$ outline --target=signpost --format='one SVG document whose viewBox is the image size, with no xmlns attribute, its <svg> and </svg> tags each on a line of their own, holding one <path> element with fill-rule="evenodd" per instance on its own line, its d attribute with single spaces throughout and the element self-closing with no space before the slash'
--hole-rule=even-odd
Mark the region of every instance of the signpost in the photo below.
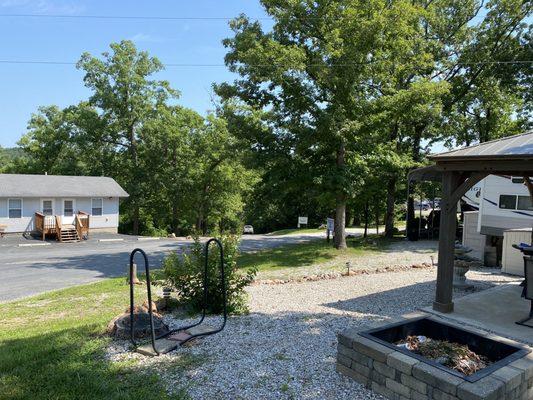
<svg viewBox="0 0 533 400">
<path fill-rule="evenodd" d="M 302 224 L 303 225 L 308 225 L 308 217 L 304 217 L 300 216 L 298 218 L 298 226 L 296 227 L 300 228 Z"/>
<path fill-rule="evenodd" d="M 332 218 L 327 218 L 327 241 L 329 244 L 330 238 L 330 233 L 334 232 L 334 219 Z"/>
</svg>

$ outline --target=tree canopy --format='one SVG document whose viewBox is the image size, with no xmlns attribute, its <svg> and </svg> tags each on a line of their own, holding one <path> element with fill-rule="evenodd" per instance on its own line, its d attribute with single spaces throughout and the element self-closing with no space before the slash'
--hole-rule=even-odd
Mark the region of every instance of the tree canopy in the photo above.
<svg viewBox="0 0 533 400">
<path fill-rule="evenodd" d="M 88 99 L 70 107 L 42 106 L 30 119 L 27 132 L 18 143 L 25 156 L 8 159 L 0 153 L 4 171 L 37 173 L 103 175 L 113 176 L 132 196 L 122 204 L 121 230 L 134 233 L 188 233 L 192 231 L 237 230 L 242 223 L 252 223 L 259 232 L 294 226 L 298 216 L 308 216 L 311 225 L 321 225 L 328 216 L 335 219 L 335 247 L 344 248 L 346 224 L 385 225 L 386 235 L 393 236 L 396 221 L 404 212 L 405 177 L 408 170 L 424 164 L 428 153 L 436 144 L 448 146 L 467 145 L 524 131 L 532 126 L 532 51 L 531 0 L 344 0 L 322 1 L 294 0 L 264 0 L 260 1 L 273 23 L 267 27 L 243 14 L 229 22 L 233 34 L 222 42 L 227 50 L 225 63 L 236 79 L 214 85 L 217 100 L 215 112 L 204 115 L 179 105 L 179 92 L 157 76 L 164 66 L 158 59 L 136 49 L 130 40 L 111 44 L 110 50 L 99 56 L 83 54 L 77 66 L 84 74 L 84 85 L 91 91 Z"/>
</svg>

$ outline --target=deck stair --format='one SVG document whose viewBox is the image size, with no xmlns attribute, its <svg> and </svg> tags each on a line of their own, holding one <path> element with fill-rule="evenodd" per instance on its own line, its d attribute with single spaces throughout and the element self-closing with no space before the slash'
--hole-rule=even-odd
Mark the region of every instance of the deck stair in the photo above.
<svg viewBox="0 0 533 400">
<path fill-rule="evenodd" d="M 60 241 L 63 242 L 79 242 L 80 240 L 75 226 L 73 225 L 62 225 L 60 233 Z"/>
</svg>

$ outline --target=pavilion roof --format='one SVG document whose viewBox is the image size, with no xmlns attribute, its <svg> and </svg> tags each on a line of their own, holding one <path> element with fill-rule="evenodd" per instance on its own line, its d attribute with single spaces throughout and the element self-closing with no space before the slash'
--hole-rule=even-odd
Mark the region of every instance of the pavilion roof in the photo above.
<svg viewBox="0 0 533 400">
<path fill-rule="evenodd" d="M 448 170 L 472 173 L 499 174 L 533 175 L 533 130 L 520 134 L 506 137 L 434 155 L 428 157 L 434 164 L 410 171 L 408 181 L 441 181 L 442 172 Z"/>
<path fill-rule="evenodd" d="M 453 161 L 476 159 L 480 160 L 483 159 L 516 159 L 533 158 L 533 130 L 520 134 L 506 137 L 442 153 L 429 156 L 430 160 L 437 162 L 448 160 Z"/>
</svg>

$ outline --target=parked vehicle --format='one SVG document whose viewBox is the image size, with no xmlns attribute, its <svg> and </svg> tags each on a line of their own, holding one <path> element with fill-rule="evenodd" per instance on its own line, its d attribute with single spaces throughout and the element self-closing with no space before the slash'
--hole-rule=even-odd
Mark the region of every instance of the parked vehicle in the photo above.
<svg viewBox="0 0 533 400">
<path fill-rule="evenodd" d="M 530 228 L 533 221 L 533 208 L 527 187 L 524 184 L 522 177 L 502 176 L 490 175 L 484 179 L 473 187 L 464 195 L 462 199 L 475 210 L 479 210 L 479 215 L 477 231 L 483 235 L 489 235 L 503 237 L 503 230 L 518 228 Z"/>
<path fill-rule="evenodd" d="M 243 229 L 243 234 L 254 234 L 254 229 L 252 225 L 245 225 Z"/>
</svg>

